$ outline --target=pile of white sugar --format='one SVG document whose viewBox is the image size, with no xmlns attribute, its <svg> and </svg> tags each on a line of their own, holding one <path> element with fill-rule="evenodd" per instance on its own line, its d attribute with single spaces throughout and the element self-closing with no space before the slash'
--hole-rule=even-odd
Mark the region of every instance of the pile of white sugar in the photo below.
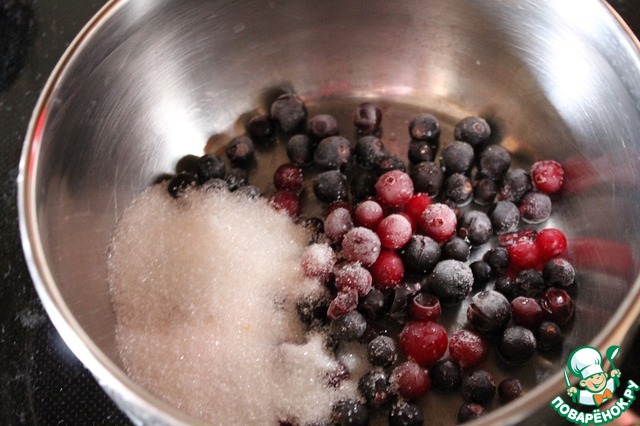
<svg viewBox="0 0 640 426">
<path fill-rule="evenodd" d="M 116 338 L 123 364 L 132 379 L 153 393 L 183 411 L 213 424 L 261 425 L 278 424 L 278 420 L 293 419 L 302 424 L 326 421 L 334 402 L 345 397 L 356 398 L 355 380 L 344 381 L 338 389 L 326 386 L 326 375 L 339 366 L 325 347 L 322 336 L 306 334 L 294 306 L 301 297 L 323 291 L 318 281 L 304 279 L 299 260 L 310 235 L 281 213 L 275 212 L 264 199 L 253 200 L 224 191 L 192 190 L 185 198 L 173 199 L 167 194 L 166 185 L 159 184 L 148 189 L 126 211 L 115 229 L 109 256 L 109 272 L 112 300 L 117 320 Z"/>
</svg>

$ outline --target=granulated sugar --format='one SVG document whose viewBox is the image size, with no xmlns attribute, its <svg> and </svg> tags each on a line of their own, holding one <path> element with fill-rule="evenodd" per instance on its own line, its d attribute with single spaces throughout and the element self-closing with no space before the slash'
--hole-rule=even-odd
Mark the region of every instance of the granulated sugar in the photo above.
<svg viewBox="0 0 640 426">
<path fill-rule="evenodd" d="M 316 280 L 304 279 L 299 260 L 309 237 L 305 230 L 271 208 L 264 199 L 253 200 L 225 192 L 190 191 L 185 198 L 174 200 L 166 192 L 166 185 L 150 187 L 125 213 L 114 233 L 108 264 L 112 299 L 117 319 L 116 339 L 125 369 L 132 379 L 156 395 L 184 411 L 213 424 L 276 425 L 280 419 L 294 419 L 302 423 L 322 422 L 328 418 L 334 401 L 346 397 L 357 397 L 353 380 L 343 382 L 339 388 L 326 387 L 326 375 L 338 367 L 337 361 L 326 349 L 321 335 L 307 335 L 296 314 L 295 305 L 297 299 L 325 290 Z"/>
</svg>

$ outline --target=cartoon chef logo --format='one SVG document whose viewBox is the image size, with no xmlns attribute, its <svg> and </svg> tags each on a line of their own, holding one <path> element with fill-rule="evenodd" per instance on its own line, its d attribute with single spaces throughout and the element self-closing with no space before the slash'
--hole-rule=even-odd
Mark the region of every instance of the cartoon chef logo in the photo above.
<svg viewBox="0 0 640 426">
<path fill-rule="evenodd" d="M 571 397 L 573 401 L 582 405 L 591 406 L 599 406 L 604 402 L 612 398 L 615 390 L 620 384 L 620 378 L 621 374 L 620 370 L 615 368 L 613 361 L 619 350 L 619 346 L 612 346 L 607 349 L 606 355 L 611 365 L 611 370 L 608 375 L 602 368 L 602 362 L 603 358 L 599 351 L 592 347 L 588 346 L 582 346 L 573 351 L 568 358 L 567 368 L 572 375 L 580 379 L 578 383 L 580 389 L 570 384 L 566 368 L 564 373 L 567 387 L 567 394 Z"/>
</svg>

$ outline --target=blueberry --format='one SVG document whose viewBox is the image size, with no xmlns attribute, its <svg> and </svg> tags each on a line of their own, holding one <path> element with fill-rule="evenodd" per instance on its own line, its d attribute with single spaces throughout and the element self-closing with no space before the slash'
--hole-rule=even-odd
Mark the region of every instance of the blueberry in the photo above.
<svg viewBox="0 0 640 426">
<path fill-rule="evenodd" d="M 477 204 L 482 206 L 491 205 L 494 201 L 498 192 L 498 186 L 493 179 L 484 177 L 475 181 L 474 184 L 473 201 Z"/>
<path fill-rule="evenodd" d="M 443 392 L 451 392 L 459 388 L 462 381 L 461 370 L 458 364 L 451 360 L 447 359 L 439 361 L 431 368 L 429 372 L 433 387 L 437 390 Z"/>
<path fill-rule="evenodd" d="M 298 128 L 302 127 L 307 117 L 307 112 L 306 107 L 302 99 L 298 96 L 294 94 L 283 94 L 277 98 L 275 102 L 271 106 L 270 111 L 271 115 L 285 133 L 289 133 Z"/>
<path fill-rule="evenodd" d="M 492 208 L 489 214 L 493 227 L 495 233 L 499 235 L 515 231 L 518 226 L 520 218 L 520 212 L 517 206 L 513 202 L 507 201 L 497 201 Z"/>
<path fill-rule="evenodd" d="M 379 176 L 389 171 L 395 170 L 399 170 L 405 172 L 406 168 L 405 163 L 398 157 L 391 155 L 385 155 L 379 159 L 377 163 L 374 164 L 374 169 Z"/>
<path fill-rule="evenodd" d="M 418 115 L 411 119 L 409 126 L 409 134 L 412 139 L 418 141 L 431 141 L 433 142 L 438 141 L 440 134 L 440 124 L 437 118 L 431 114 L 426 113 Z"/>
<path fill-rule="evenodd" d="M 227 171 L 224 178 L 230 191 L 234 191 L 243 186 L 247 185 L 248 179 L 248 173 L 244 168 L 233 167 Z"/>
<path fill-rule="evenodd" d="M 504 295 L 494 290 L 486 290 L 478 293 L 473 296 L 467 310 L 467 319 L 472 326 L 482 334 L 494 334 L 503 330 L 511 318 L 511 307 L 509 302 Z"/>
<path fill-rule="evenodd" d="M 269 115 L 266 114 L 262 115 L 256 115 L 252 117 L 249 121 L 247 125 L 247 131 L 253 140 L 259 143 L 264 143 L 268 142 L 274 138 L 275 134 L 275 123 Z"/>
<path fill-rule="evenodd" d="M 386 403 L 391 399 L 392 393 L 388 374 L 383 370 L 372 370 L 362 376 L 358 382 L 358 389 L 364 398 L 370 406 L 380 406 Z"/>
<path fill-rule="evenodd" d="M 442 247 L 442 259 L 452 259 L 461 261 L 465 261 L 469 258 L 470 252 L 470 248 L 468 243 L 463 239 L 459 237 L 454 236 L 445 242 Z"/>
<path fill-rule="evenodd" d="M 500 190 L 497 196 L 499 200 L 510 201 L 518 204 L 523 195 L 532 190 L 533 187 L 530 175 L 528 172 L 523 169 L 519 168 L 507 172 L 503 180 L 502 188 Z"/>
<path fill-rule="evenodd" d="M 438 243 L 426 235 L 414 234 L 409 241 L 401 250 L 400 254 L 404 265 L 407 271 L 416 274 L 425 274 L 431 271 L 441 258 L 441 249 Z"/>
<path fill-rule="evenodd" d="M 478 170 L 481 175 L 493 179 L 500 179 L 509 170 L 511 163 L 511 157 L 506 149 L 499 145 L 491 145 L 487 147 L 480 153 L 478 161 Z"/>
<path fill-rule="evenodd" d="M 504 247 L 499 246 L 489 250 L 483 255 L 483 260 L 487 262 L 491 267 L 494 275 L 500 275 L 505 273 L 510 263 L 510 258 L 508 250 Z"/>
<path fill-rule="evenodd" d="M 512 300 L 516 297 L 518 293 L 516 285 L 514 280 L 509 277 L 505 275 L 497 278 L 494 284 L 494 290 L 504 295 L 508 300 Z"/>
<path fill-rule="evenodd" d="M 339 401 L 333 405 L 331 419 L 333 424 L 339 426 L 365 426 L 369 425 L 369 413 L 367 407 L 359 401 L 351 399 L 346 399 Z"/>
<path fill-rule="evenodd" d="M 463 214 L 458 221 L 458 229 L 457 234 L 461 237 L 467 239 L 472 246 L 479 246 L 489 241 L 493 234 L 493 227 L 490 219 L 484 211 L 472 210 Z"/>
<path fill-rule="evenodd" d="M 475 157 L 474 151 L 471 145 L 465 142 L 456 141 L 446 146 L 442 151 L 440 161 L 441 166 L 443 167 L 446 174 L 458 173 L 467 174 L 471 169 L 474 163 Z"/>
<path fill-rule="evenodd" d="M 571 263 L 565 259 L 561 258 L 557 258 L 550 260 L 544 265 L 542 273 L 545 281 L 549 286 L 562 287 L 567 287 L 573 284 L 575 279 L 575 270 Z"/>
<path fill-rule="evenodd" d="M 454 129 L 454 138 L 457 140 L 466 142 L 476 149 L 480 148 L 486 144 L 491 134 L 491 129 L 486 120 L 480 117 L 471 116 L 461 119 L 456 125 Z"/>
<path fill-rule="evenodd" d="M 362 313 L 369 321 L 373 321 L 380 317 L 384 311 L 386 298 L 384 294 L 379 290 L 374 288 L 369 291 L 367 295 L 359 299 L 358 308 L 357 306 L 358 311 Z"/>
<path fill-rule="evenodd" d="M 376 164 L 384 157 L 388 155 L 381 140 L 377 137 L 373 136 L 363 136 L 358 139 L 355 148 L 355 158 L 357 163 L 363 167 L 370 168 Z"/>
<path fill-rule="evenodd" d="M 316 197 L 321 201 L 325 203 L 331 203 L 335 201 L 346 199 L 348 195 L 348 191 L 347 176 L 336 170 L 330 170 L 316 175 L 313 180 L 313 190 Z"/>
<path fill-rule="evenodd" d="M 200 157 L 193 155 L 186 155 L 179 159 L 176 164 L 175 169 L 176 174 L 183 172 L 194 174 L 198 175 L 198 162 Z"/>
<path fill-rule="evenodd" d="M 376 337 L 370 341 L 367 347 L 368 359 L 372 366 L 383 367 L 387 367 L 391 365 L 396 361 L 398 354 L 395 341 L 391 337 L 382 335 Z"/>
<path fill-rule="evenodd" d="M 414 191 L 417 193 L 425 193 L 432 197 L 434 197 L 440 194 L 444 180 L 444 171 L 435 162 L 421 162 L 412 167 L 409 174 L 414 184 Z"/>
<path fill-rule="evenodd" d="M 469 294 L 473 286 L 473 273 L 467 264 L 457 260 L 450 259 L 440 261 L 434 268 L 429 277 L 428 281 L 430 290 L 440 301 L 444 305 L 452 305 L 462 302 Z"/>
<path fill-rule="evenodd" d="M 225 152 L 232 164 L 238 167 L 247 167 L 253 163 L 255 154 L 254 146 L 252 140 L 247 136 L 240 136 L 232 139 L 226 146 Z"/>
<path fill-rule="evenodd" d="M 351 175 L 350 190 L 353 202 L 356 203 L 375 197 L 376 194 L 375 185 L 378 179 L 378 175 L 371 170 L 356 169 Z"/>
<path fill-rule="evenodd" d="M 457 415 L 457 419 L 458 423 L 464 423 L 471 420 L 476 419 L 486 414 L 486 410 L 482 405 L 475 403 L 464 403 L 460 408 Z"/>
<path fill-rule="evenodd" d="M 326 114 L 320 114 L 312 117 L 309 121 L 307 127 L 307 131 L 312 140 L 319 141 L 331 136 L 335 136 L 339 134 L 338 124 L 336 119 L 332 115 Z"/>
<path fill-rule="evenodd" d="M 433 161 L 435 158 L 435 152 L 431 144 L 425 141 L 411 141 L 409 145 L 408 154 L 408 158 L 411 163 L 416 164 L 425 161 Z"/>
<path fill-rule="evenodd" d="M 223 179 L 226 173 L 226 167 L 222 158 L 214 154 L 205 154 L 197 159 L 196 166 L 196 173 L 199 183 L 203 183 L 211 179 Z"/>
<path fill-rule="evenodd" d="M 490 280 L 492 276 L 492 270 L 489 264 L 482 260 L 478 260 L 470 263 L 470 268 L 473 274 L 474 280 L 474 287 L 479 287 L 487 284 Z"/>
<path fill-rule="evenodd" d="M 333 169 L 339 169 L 348 163 L 352 157 L 353 151 L 351 144 L 346 138 L 339 136 L 331 136 L 324 139 L 319 143 L 314 152 L 314 163 L 324 170 Z"/>
<path fill-rule="evenodd" d="M 301 299 L 296 305 L 296 309 L 298 316 L 302 322 L 308 326 L 313 328 L 321 326 L 327 323 L 328 319 L 326 314 L 330 301 L 325 297 L 313 298 L 310 297 Z"/>
<path fill-rule="evenodd" d="M 299 166 L 304 166 L 310 164 L 313 160 L 314 144 L 308 136 L 303 134 L 298 134 L 292 136 L 287 142 L 286 149 L 288 157 L 292 164 Z"/>
<path fill-rule="evenodd" d="M 498 395 L 502 403 L 507 403 L 512 401 L 518 398 L 522 395 L 523 391 L 522 386 L 519 380 L 513 378 L 511 379 L 506 379 L 500 382 L 498 386 Z"/>
<path fill-rule="evenodd" d="M 422 426 L 425 420 L 422 408 L 416 404 L 404 401 L 399 401 L 392 405 L 388 417 L 389 426 Z"/>
<path fill-rule="evenodd" d="M 521 198 L 519 205 L 519 211 L 520 215 L 525 222 L 533 224 L 538 224 L 548 219 L 551 213 L 552 205 L 549 195 L 539 192 L 530 191 Z"/>
<path fill-rule="evenodd" d="M 443 187 L 443 197 L 447 200 L 451 201 L 455 206 L 461 207 L 466 205 L 471 201 L 473 194 L 473 186 L 470 179 L 466 176 L 460 173 L 455 173 L 450 175 L 445 179 Z"/>
<path fill-rule="evenodd" d="M 468 401 L 481 404 L 491 401 L 495 395 L 496 391 L 496 385 L 491 374 L 485 370 L 479 369 L 474 371 L 467 376 L 463 378 L 462 385 L 462 393 L 464 398 Z"/>
<path fill-rule="evenodd" d="M 382 119 L 382 111 L 378 106 L 370 102 L 364 102 L 359 105 L 355 111 L 354 115 L 353 122 L 358 131 L 359 134 L 364 135 L 368 135 L 373 134 L 379 131 Z"/>
<path fill-rule="evenodd" d="M 363 315 L 356 311 L 353 311 L 346 313 L 331 321 L 330 328 L 331 336 L 338 340 L 357 340 L 363 335 L 367 327 L 367 322 Z"/>
<path fill-rule="evenodd" d="M 167 188 L 170 195 L 174 198 L 179 198 L 185 195 L 188 189 L 197 186 L 197 177 L 193 174 L 185 172 L 181 172 L 175 176 L 168 182 L 168 186 Z"/>
<path fill-rule="evenodd" d="M 535 330 L 535 335 L 537 343 L 537 349 L 543 352 L 554 352 L 560 350 L 564 341 L 564 337 L 561 329 L 559 325 L 550 321 L 543 321 Z"/>
<path fill-rule="evenodd" d="M 498 354 L 503 360 L 509 364 L 517 365 L 524 364 L 532 358 L 536 349 L 536 340 L 534 334 L 527 328 L 520 326 L 511 326 L 505 330 L 500 339 L 498 346 Z"/>
<path fill-rule="evenodd" d="M 518 272 L 515 281 L 516 290 L 518 295 L 526 297 L 539 297 L 544 293 L 546 286 L 545 281 L 541 273 L 534 269 L 526 269 Z"/>
</svg>

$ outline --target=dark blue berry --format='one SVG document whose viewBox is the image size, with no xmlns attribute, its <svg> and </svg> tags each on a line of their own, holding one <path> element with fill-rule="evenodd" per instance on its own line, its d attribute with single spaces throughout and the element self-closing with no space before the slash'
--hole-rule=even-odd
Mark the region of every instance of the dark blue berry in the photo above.
<svg viewBox="0 0 640 426">
<path fill-rule="evenodd" d="M 374 169 L 379 176 L 380 176 L 389 171 L 395 170 L 399 170 L 405 172 L 406 168 L 404 161 L 398 157 L 391 155 L 385 155 L 379 159 L 377 163 L 374 164 Z"/>
<path fill-rule="evenodd" d="M 247 136 L 240 136 L 232 139 L 226 146 L 225 152 L 231 163 L 238 167 L 247 167 L 253 163 L 255 155 L 255 149 L 252 140 Z"/>
<path fill-rule="evenodd" d="M 480 153 L 478 161 L 478 171 L 482 176 L 491 178 L 492 179 L 501 179 L 509 169 L 511 164 L 511 157 L 506 149 L 499 145 L 491 145 L 487 147 Z"/>
<path fill-rule="evenodd" d="M 422 162 L 413 166 L 410 171 L 409 174 L 414 184 L 414 191 L 417 193 L 425 193 L 432 197 L 434 197 L 440 194 L 444 181 L 444 173 L 441 167 L 439 167 L 435 162 Z"/>
<path fill-rule="evenodd" d="M 534 298 L 537 297 L 542 296 L 546 288 L 545 280 L 540 272 L 534 269 L 526 269 L 519 272 L 516 277 L 515 282 L 517 294 L 521 296 Z"/>
<path fill-rule="evenodd" d="M 324 139 L 319 143 L 314 152 L 314 163 L 324 170 L 333 169 L 339 169 L 349 162 L 353 154 L 353 149 L 350 142 L 346 138 L 339 136 L 331 136 Z"/>
<path fill-rule="evenodd" d="M 405 268 L 408 271 L 415 274 L 425 274 L 431 271 L 441 258 L 441 249 L 438 243 L 426 235 L 414 234 L 409 241 L 401 250 L 400 254 Z"/>
<path fill-rule="evenodd" d="M 330 302 L 327 297 L 314 298 L 308 297 L 310 298 L 304 298 L 296 304 L 296 309 L 298 316 L 303 323 L 312 328 L 320 327 L 328 322 L 327 311 Z"/>
<path fill-rule="evenodd" d="M 329 204 L 335 201 L 347 199 L 348 193 L 348 189 L 347 176 L 336 170 L 331 170 L 317 174 L 313 179 L 313 190 L 317 199 L 325 203 Z"/>
<path fill-rule="evenodd" d="M 463 396 L 467 401 L 482 404 L 491 401 L 495 395 L 496 391 L 496 384 L 491 374 L 485 370 L 479 369 L 470 373 L 470 374 L 463 378 L 462 385 L 462 392 Z"/>
<path fill-rule="evenodd" d="M 520 218 L 520 212 L 517 206 L 513 202 L 507 201 L 498 201 L 492 208 L 489 214 L 492 224 L 495 233 L 499 235 L 515 231 L 518 226 Z"/>
<path fill-rule="evenodd" d="M 573 284 L 575 280 L 575 270 L 571 263 L 565 259 L 561 258 L 556 258 L 548 261 L 544 266 L 542 271 L 544 279 L 548 286 L 563 287 L 567 287 Z"/>
<path fill-rule="evenodd" d="M 552 205 L 549 195 L 539 192 L 530 191 L 521 198 L 519 205 L 519 212 L 523 221 L 533 224 L 538 224 L 548 219 L 551 213 Z"/>
<path fill-rule="evenodd" d="M 263 115 L 257 115 L 252 117 L 249 121 L 247 125 L 247 131 L 253 140 L 259 143 L 264 143 L 268 142 L 274 138 L 276 129 L 275 124 L 271 117 L 265 114 Z"/>
<path fill-rule="evenodd" d="M 200 157 L 199 157 L 196 163 L 196 174 L 198 178 L 198 182 L 201 184 L 211 179 L 223 179 L 226 173 L 226 167 L 222 158 L 214 154 L 206 154 Z"/>
<path fill-rule="evenodd" d="M 449 393 L 459 388 L 462 381 L 461 370 L 459 365 L 453 361 L 448 359 L 438 361 L 429 371 L 429 374 L 432 381 L 433 388 L 439 391 Z"/>
<path fill-rule="evenodd" d="M 442 259 L 452 259 L 462 261 L 468 260 L 470 253 L 470 247 L 468 243 L 463 239 L 459 237 L 454 236 L 445 242 L 442 247 Z"/>
<path fill-rule="evenodd" d="M 334 404 L 331 417 L 332 425 L 341 426 L 365 426 L 369 425 L 369 413 L 367 407 L 359 401 L 350 399 L 341 400 Z"/>
<path fill-rule="evenodd" d="M 391 399 L 392 393 L 388 374 L 383 370 L 372 370 L 361 377 L 358 383 L 358 388 L 361 394 L 370 406 L 380 406 L 385 404 Z"/>
<path fill-rule="evenodd" d="M 339 134 L 338 124 L 336 119 L 332 115 L 326 114 L 320 114 L 312 117 L 309 121 L 307 127 L 307 131 L 312 140 L 319 141 L 331 136 L 335 136 Z"/>
<path fill-rule="evenodd" d="M 458 229 L 457 233 L 459 237 L 465 238 L 473 246 L 479 246 L 489 241 L 493 234 L 493 227 L 490 218 L 484 212 L 477 210 L 470 210 L 462 215 L 458 221 Z"/>
<path fill-rule="evenodd" d="M 182 172 L 173 177 L 168 183 L 168 187 L 167 188 L 170 195 L 174 198 L 179 198 L 185 195 L 189 188 L 194 188 L 197 184 L 197 177 L 193 174 L 185 172 Z"/>
<path fill-rule="evenodd" d="M 474 182 L 474 186 L 473 201 L 477 204 L 483 206 L 489 205 L 493 204 L 495 199 L 498 192 L 498 186 L 494 180 L 489 178 L 484 177 L 479 179 Z"/>
<path fill-rule="evenodd" d="M 459 410 L 457 415 L 457 419 L 458 423 L 464 423 L 478 418 L 486 414 L 486 409 L 481 405 L 476 403 L 470 402 L 472 403 L 467 402 L 462 405 Z"/>
<path fill-rule="evenodd" d="M 503 360 L 509 364 L 517 365 L 524 364 L 532 358 L 536 349 L 536 340 L 533 332 L 526 328 L 521 326 L 511 326 L 505 330 L 500 339 L 498 346 L 498 354 Z"/>
<path fill-rule="evenodd" d="M 454 129 L 454 138 L 459 141 L 463 141 L 468 143 L 475 149 L 482 148 L 487 142 L 491 134 L 491 128 L 485 119 L 475 116 L 471 116 L 463 119 L 457 123 Z"/>
<path fill-rule="evenodd" d="M 494 290 L 486 290 L 478 293 L 473 296 L 467 310 L 467 319 L 472 326 L 482 334 L 494 334 L 501 331 L 505 328 L 511 317 L 511 308 L 510 303 L 504 295 Z"/>
<path fill-rule="evenodd" d="M 508 171 L 504 177 L 502 186 L 497 195 L 498 200 L 510 201 L 515 203 L 519 203 L 523 195 L 532 190 L 533 186 L 531 180 L 530 174 L 523 169 L 519 168 Z"/>
<path fill-rule="evenodd" d="M 186 155 L 178 160 L 176 164 L 175 169 L 176 174 L 183 172 L 185 172 L 197 175 L 198 167 L 198 162 L 200 157 L 193 155 Z"/>
<path fill-rule="evenodd" d="M 426 113 L 415 116 L 409 123 L 409 134 L 412 139 L 418 141 L 438 141 L 440 133 L 440 124 L 437 118 L 431 114 Z"/>
<path fill-rule="evenodd" d="M 286 134 L 302 127 L 306 120 L 307 116 L 307 112 L 306 107 L 302 99 L 298 96 L 294 94 L 283 94 L 277 98 L 275 102 L 271 105 L 270 112 L 271 116 Z"/>
<path fill-rule="evenodd" d="M 380 335 L 371 340 L 367 346 L 368 359 L 371 365 L 379 367 L 387 367 L 391 365 L 396 361 L 398 354 L 396 344 L 393 338 L 384 335 Z"/>
<path fill-rule="evenodd" d="M 228 191 L 229 189 L 229 185 L 227 181 L 223 179 L 218 178 L 214 178 L 208 180 L 202 184 L 202 188 L 208 192 L 218 192 L 223 190 Z"/>
<path fill-rule="evenodd" d="M 378 179 L 378 175 L 372 170 L 361 169 L 357 170 L 354 170 L 351 176 L 350 187 L 353 202 L 356 203 L 375 197 L 376 194 L 375 185 Z"/>
<path fill-rule="evenodd" d="M 314 145 L 311 139 L 306 134 L 298 134 L 292 136 L 287 142 L 286 149 L 288 157 L 292 164 L 299 166 L 304 166 L 308 165 L 313 161 Z"/>
<path fill-rule="evenodd" d="M 502 403 L 507 403 L 512 401 L 518 398 L 522 395 L 523 391 L 522 385 L 518 379 L 512 378 L 510 379 L 506 379 L 500 382 L 498 386 L 498 395 Z"/>
<path fill-rule="evenodd" d="M 475 157 L 474 151 L 471 145 L 465 142 L 455 141 L 443 148 L 441 155 L 440 163 L 446 174 L 458 173 L 467 174 L 471 169 L 474 163 Z"/>
<path fill-rule="evenodd" d="M 353 311 L 346 313 L 331 321 L 330 328 L 331 336 L 337 340 L 357 340 L 363 335 L 367 327 L 367 322 L 363 315 L 356 311 Z"/>
<path fill-rule="evenodd" d="M 228 187 L 230 191 L 234 191 L 248 183 L 248 172 L 243 168 L 234 167 L 227 171 L 224 179 L 227 183 Z"/>
<path fill-rule="evenodd" d="M 554 352 L 560 350 L 564 341 L 564 337 L 561 329 L 559 325 L 550 321 L 543 321 L 535 330 L 535 335 L 537 343 L 537 349 L 543 352 Z"/>
<path fill-rule="evenodd" d="M 450 259 L 440 261 L 434 268 L 429 277 L 428 281 L 430 290 L 439 300 L 442 305 L 453 305 L 461 302 L 468 296 L 472 289 L 473 285 L 473 273 L 467 264 L 457 260 Z"/>
<path fill-rule="evenodd" d="M 447 200 L 452 202 L 455 206 L 460 207 L 467 205 L 471 201 L 473 194 L 473 186 L 470 179 L 466 175 L 459 173 L 455 173 L 450 175 L 445 179 L 443 187 L 443 197 Z"/>
<path fill-rule="evenodd" d="M 356 144 L 355 151 L 355 158 L 357 163 L 363 167 L 370 168 L 374 166 L 384 157 L 388 154 L 382 142 L 378 137 L 369 135 L 370 136 L 364 136 L 359 138 Z"/>
<path fill-rule="evenodd" d="M 509 300 L 514 299 L 518 294 L 517 288 L 514 280 L 505 275 L 499 276 L 496 280 L 494 284 L 494 290 L 502 294 Z"/>
<path fill-rule="evenodd" d="M 416 404 L 404 401 L 397 401 L 390 409 L 388 417 L 389 426 L 423 426 L 425 419 L 422 408 Z"/>
<path fill-rule="evenodd" d="M 370 321 L 374 321 L 380 317 L 385 310 L 386 296 L 379 289 L 372 288 L 367 295 L 359 299 L 358 305 L 357 309 Z"/>
<path fill-rule="evenodd" d="M 505 273 L 510 263 L 510 258 L 509 253 L 507 248 L 499 246 L 489 250 L 483 255 L 483 260 L 487 262 L 491 267 L 494 275 L 500 275 Z"/>
<path fill-rule="evenodd" d="M 470 268 L 473 274 L 474 280 L 474 287 L 478 288 L 488 283 L 492 277 L 492 270 L 489 264 L 481 259 L 470 264 Z"/>
<path fill-rule="evenodd" d="M 412 141 L 409 146 L 408 155 L 408 159 L 412 164 L 416 164 L 425 161 L 433 161 L 435 158 L 435 151 L 430 143 L 425 141 Z"/>
<path fill-rule="evenodd" d="M 356 109 L 354 114 L 353 123 L 357 129 L 358 133 L 362 135 L 371 135 L 379 132 L 382 120 L 382 111 L 378 106 L 370 102 L 362 102 Z"/>
</svg>

